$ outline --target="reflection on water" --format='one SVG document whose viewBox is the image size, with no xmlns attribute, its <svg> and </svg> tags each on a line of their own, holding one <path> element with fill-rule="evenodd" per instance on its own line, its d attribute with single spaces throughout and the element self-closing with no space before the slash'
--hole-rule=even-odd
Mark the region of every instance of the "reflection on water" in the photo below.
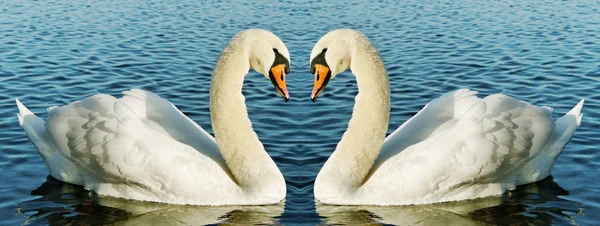
<svg viewBox="0 0 600 226">
<path fill-rule="evenodd" d="M 550 177 L 537 183 L 521 186 L 516 189 L 501 196 L 491 197 L 473 200 L 424 205 L 402 206 L 339 206 L 327 205 L 317 202 L 316 209 L 320 216 L 325 217 L 324 222 L 328 224 L 375 224 L 379 223 L 401 225 L 474 225 L 491 224 L 495 225 L 502 224 L 530 224 L 537 225 L 562 224 L 577 224 L 576 217 L 583 214 L 583 209 L 580 204 L 560 198 L 559 196 L 565 196 L 570 193 L 562 188 Z"/>
<path fill-rule="evenodd" d="M 80 186 L 64 183 L 48 176 L 46 182 L 36 189 L 31 191 L 31 195 L 42 197 L 20 204 L 18 212 L 26 217 L 24 224 L 42 224 L 57 225 L 78 224 L 93 225 L 104 224 L 127 225 L 200 225 L 220 223 L 231 224 L 278 224 L 278 217 L 284 212 L 284 205 L 246 206 L 195 206 L 173 205 L 149 202 L 136 201 L 100 196 L 92 192 L 86 191 Z"/>
<path fill-rule="evenodd" d="M 583 207 L 578 203 L 560 198 L 570 193 L 561 187 L 550 177 L 537 183 L 522 186 L 501 196 L 464 201 L 412 206 L 338 206 L 316 203 L 316 211 L 322 217 L 325 224 L 375 224 L 416 225 L 466 225 L 527 223 L 537 225 L 560 224 L 577 224 L 577 216 L 584 214 Z M 55 225 L 78 224 L 153 225 L 200 225 L 220 223 L 229 224 L 278 224 L 278 217 L 284 212 L 284 205 L 250 206 L 223 206 L 215 207 L 174 205 L 127 200 L 102 196 L 85 190 L 80 186 L 64 183 L 49 177 L 38 189 L 31 191 L 31 195 L 42 197 L 19 204 L 18 212 L 27 219 L 22 224 L 44 224 Z"/>
<path fill-rule="evenodd" d="M 99 93 L 121 96 L 120 92 L 133 88 L 146 89 L 166 98 L 207 131 L 212 132 L 209 101 L 210 78 L 220 52 L 235 33 L 248 28 L 264 28 L 272 31 L 284 41 L 291 55 L 291 72 L 286 78 L 292 99 L 287 103 L 282 101 L 264 76 L 252 71 L 246 76 L 243 90 L 250 118 L 260 140 L 285 177 L 287 185 L 286 210 L 280 217 L 280 206 L 272 210 L 240 208 L 226 209 L 210 217 L 211 222 L 240 222 L 244 218 L 257 222 L 315 225 L 322 222 L 390 222 L 396 214 L 406 222 L 435 223 L 435 219 L 421 219 L 428 214 L 454 222 L 534 224 L 567 224 L 596 225 L 600 216 L 600 183 L 595 182 L 600 176 L 600 70 L 599 1 L 517 1 L 511 0 L 489 1 L 282 1 L 133 1 L 111 0 L 77 1 L 50 1 L 0 0 L 0 160 L 0 225 L 18 225 L 25 221 L 31 225 L 125 223 L 170 220 L 185 222 L 214 208 L 191 208 L 133 202 L 129 207 L 123 202 L 95 196 L 82 188 L 49 180 L 42 188 L 31 191 L 45 181 L 48 173 L 39 155 L 18 123 L 14 99 L 19 98 L 35 113 L 45 119 L 47 107 L 61 105 Z M 312 103 L 309 98 L 315 77 L 309 72 L 310 52 L 316 41 L 328 31 L 336 28 L 355 28 L 366 34 L 380 52 L 390 77 L 391 105 L 389 134 L 418 112 L 429 101 L 451 90 L 470 88 L 480 92 L 480 97 L 500 92 L 535 104 L 553 107 L 555 117 L 561 116 L 582 98 L 586 98 L 582 123 L 558 160 L 552 172 L 555 179 L 569 194 L 550 180 L 524 187 L 467 212 L 454 213 L 456 208 L 420 207 L 387 208 L 344 208 L 351 212 L 343 214 L 341 208 L 326 211 L 318 205 L 322 218 L 316 213 L 312 188 L 316 175 L 337 145 L 348 125 L 357 91 L 355 77 L 348 72 L 341 74 L 329 83 L 322 99 Z"/>
</svg>

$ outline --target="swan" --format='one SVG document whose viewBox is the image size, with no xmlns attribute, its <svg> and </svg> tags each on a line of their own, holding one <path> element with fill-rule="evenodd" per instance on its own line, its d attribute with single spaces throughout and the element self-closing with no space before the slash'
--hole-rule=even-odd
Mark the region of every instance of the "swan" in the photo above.
<svg viewBox="0 0 600 226">
<path fill-rule="evenodd" d="M 260 142 L 248 116 L 242 93 L 243 78 L 251 68 L 269 78 L 286 102 L 289 97 L 284 77 L 289 71 L 289 53 L 283 42 L 271 32 L 264 30 L 252 29 L 238 33 L 223 50 L 217 62 L 211 79 L 210 98 L 210 111 L 214 138 L 197 124 L 187 117 L 170 102 L 150 92 L 134 89 L 124 92 L 124 97 L 117 99 L 109 95 L 99 94 L 59 107 L 49 108 L 46 122 L 37 117 L 17 99 L 19 123 L 39 152 L 52 177 L 64 182 L 80 185 L 101 195 L 147 201 L 177 204 L 206 205 L 257 205 L 278 203 L 286 197 L 286 186 L 283 176 Z"/>
<path fill-rule="evenodd" d="M 399 205 L 422 204 L 471 199 L 501 194 L 519 185 L 536 182 L 550 175 L 551 170 L 563 148 L 581 122 L 583 99 L 564 116 L 554 121 L 551 115 L 551 108 L 541 107 L 500 94 L 491 95 L 482 99 L 477 97 L 474 91 L 463 89 L 447 93 L 429 103 L 414 116 L 385 138 L 390 112 L 390 92 L 388 75 L 377 51 L 367 38 L 359 31 L 343 29 L 329 32 L 316 43 L 310 54 L 310 69 L 315 78 L 311 98 L 314 102 L 330 80 L 349 67 L 356 78 L 358 89 L 351 120 L 341 140 L 318 174 L 314 186 L 314 197 L 324 204 L 351 205 Z"/>
</svg>

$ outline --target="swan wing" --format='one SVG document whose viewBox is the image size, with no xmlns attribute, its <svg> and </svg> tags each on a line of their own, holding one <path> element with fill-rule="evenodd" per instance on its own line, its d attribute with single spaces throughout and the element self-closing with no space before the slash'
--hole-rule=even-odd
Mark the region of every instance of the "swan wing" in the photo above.
<svg viewBox="0 0 600 226">
<path fill-rule="evenodd" d="M 137 102 L 131 98 L 140 98 L 136 94 L 126 93 L 126 97 L 117 99 L 109 95 L 99 94 L 64 106 L 51 109 L 46 124 L 46 129 L 50 138 L 61 154 L 84 171 L 83 185 L 88 189 L 93 190 L 100 194 L 133 199 L 177 203 L 187 203 L 187 200 L 205 200 L 210 203 L 221 192 L 235 195 L 235 184 L 221 166 L 208 155 L 181 141 L 188 139 L 185 135 L 174 133 L 174 128 L 164 123 L 172 119 L 174 126 L 182 126 L 184 130 L 191 128 L 184 125 L 185 116 L 178 117 L 177 113 L 181 113 L 175 107 L 169 108 L 169 102 L 154 95 L 148 92 L 142 92 L 149 95 Z M 146 103 L 144 116 L 139 103 Z M 214 187 L 220 187 L 221 191 L 212 192 Z"/>
<path fill-rule="evenodd" d="M 379 154 L 375 162 L 375 169 L 385 161 L 391 157 L 396 155 L 411 145 L 418 143 L 428 138 L 437 131 L 443 131 L 456 123 L 464 114 L 468 110 L 477 103 L 481 102 L 481 99 L 476 96 L 477 92 L 466 89 L 462 89 L 449 92 L 431 101 L 413 117 L 408 120 L 388 136 L 386 138 Z"/>
<path fill-rule="evenodd" d="M 396 183 L 392 187 L 405 189 L 406 194 L 410 194 L 414 197 L 427 196 L 436 201 L 450 201 L 445 199 L 460 199 L 480 197 L 495 194 L 499 194 L 514 187 L 519 179 L 514 177 L 518 174 L 518 169 L 540 154 L 548 142 L 555 125 L 552 119 L 549 108 L 538 107 L 501 94 L 495 94 L 485 98 L 469 108 L 457 122 L 446 128 L 438 128 L 431 136 L 420 142 L 408 147 L 382 164 L 380 168 L 373 174 L 372 178 L 376 184 L 387 183 Z M 499 185 L 489 190 L 477 190 L 476 184 L 492 184 Z M 463 186 L 474 189 L 470 192 L 463 192 L 455 196 L 450 193 L 454 191 L 460 191 Z M 483 186 L 478 188 L 491 188 Z"/>
<path fill-rule="evenodd" d="M 189 145 L 198 151 L 209 157 L 218 163 L 224 168 L 226 168 L 225 161 L 220 152 L 214 137 L 207 132 L 195 122 L 186 116 L 173 104 L 167 100 L 151 92 L 138 89 L 131 89 L 131 90 L 123 92 L 124 96 L 118 100 L 131 108 L 142 122 L 154 130 L 162 133 L 182 143 Z"/>
</svg>

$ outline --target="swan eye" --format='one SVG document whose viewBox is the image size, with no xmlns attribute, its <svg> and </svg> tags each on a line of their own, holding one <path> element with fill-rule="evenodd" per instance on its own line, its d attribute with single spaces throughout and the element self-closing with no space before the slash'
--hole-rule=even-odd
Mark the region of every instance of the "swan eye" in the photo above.
<svg viewBox="0 0 600 226">
<path fill-rule="evenodd" d="M 273 48 L 274 53 L 279 53 L 279 51 L 275 48 Z"/>
<path fill-rule="evenodd" d="M 328 49 L 326 48 L 324 48 L 321 53 L 326 53 Z"/>
</svg>

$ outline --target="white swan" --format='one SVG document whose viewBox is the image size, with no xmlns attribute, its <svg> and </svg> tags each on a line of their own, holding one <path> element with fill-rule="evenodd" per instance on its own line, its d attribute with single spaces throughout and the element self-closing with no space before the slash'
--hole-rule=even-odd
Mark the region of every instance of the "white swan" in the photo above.
<svg viewBox="0 0 600 226">
<path fill-rule="evenodd" d="M 390 108 L 390 96 L 388 76 L 378 52 L 364 35 L 355 30 L 336 30 L 327 34 L 318 41 L 311 53 L 311 71 L 316 77 L 311 99 L 315 100 L 329 80 L 349 67 L 357 79 L 358 91 L 353 113 L 347 129 L 337 147 L 317 176 L 314 188 L 315 198 L 326 204 L 371 205 L 397 205 L 420 204 L 469 199 L 501 194 L 519 185 L 538 181 L 548 176 L 558 156 L 580 123 L 583 100 L 563 117 L 553 122 L 550 108 L 534 106 L 501 94 L 492 95 L 482 99 L 475 96 L 476 92 L 464 89 L 447 93 L 429 103 L 418 113 L 386 138 Z"/>
<path fill-rule="evenodd" d="M 60 107 L 50 108 L 46 122 L 36 116 L 17 100 L 19 122 L 41 154 L 51 176 L 62 181 L 79 185 L 103 195 L 140 200 L 180 204 L 207 205 L 246 205 L 279 203 L 285 197 L 286 189 L 284 178 L 274 162 L 265 151 L 251 125 L 241 91 L 244 77 L 251 68 L 270 78 L 278 91 L 287 102 L 289 98 L 284 77 L 289 71 L 289 53 L 283 42 L 271 32 L 263 30 L 246 30 L 234 37 L 223 51 L 215 67 L 211 82 L 210 103 L 212 125 L 216 140 L 168 101 L 152 93 L 135 89 L 124 92 L 125 96 L 119 99 L 108 95 L 100 94 Z"/>
</svg>

